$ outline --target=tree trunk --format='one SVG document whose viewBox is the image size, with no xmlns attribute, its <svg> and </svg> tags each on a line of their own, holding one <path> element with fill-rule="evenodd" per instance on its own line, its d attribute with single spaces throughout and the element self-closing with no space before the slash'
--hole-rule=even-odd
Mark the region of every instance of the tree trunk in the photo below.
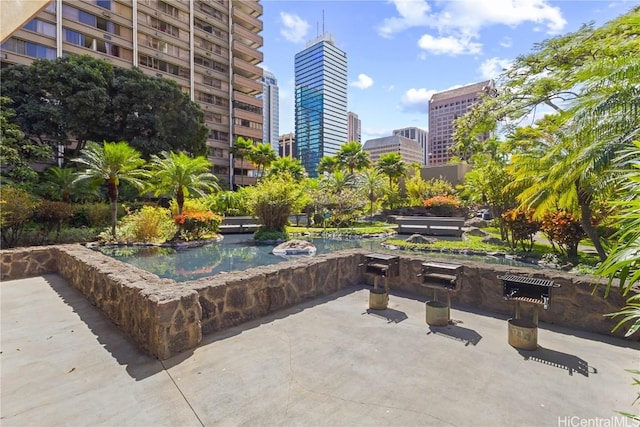
<svg viewBox="0 0 640 427">
<path fill-rule="evenodd" d="M 178 207 L 178 215 L 182 215 L 183 213 L 183 208 L 185 199 L 184 196 L 184 192 L 181 186 L 177 191 L 176 196 L 176 200 Z"/>
<path fill-rule="evenodd" d="M 603 261 L 608 257 L 603 247 L 599 236 L 591 221 L 592 212 L 590 206 L 590 201 L 591 197 L 580 190 L 580 185 L 577 181 L 575 185 L 578 193 L 578 201 L 581 211 L 581 220 L 582 226 L 586 234 L 592 241 L 601 261 Z"/>
<path fill-rule="evenodd" d="M 117 184 L 117 179 L 114 177 L 108 179 L 108 196 L 110 201 L 112 213 L 112 235 L 115 240 L 116 237 L 117 213 L 118 187 Z"/>
</svg>

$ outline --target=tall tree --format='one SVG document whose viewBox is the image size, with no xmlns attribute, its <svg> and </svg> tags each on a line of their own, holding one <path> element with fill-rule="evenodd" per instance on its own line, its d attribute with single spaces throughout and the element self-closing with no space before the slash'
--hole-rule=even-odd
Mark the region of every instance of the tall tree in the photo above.
<svg viewBox="0 0 640 427">
<path fill-rule="evenodd" d="M 305 177 L 307 175 L 303 165 L 301 164 L 300 160 L 287 157 L 282 157 L 277 159 L 271 163 L 268 169 L 267 176 L 276 176 L 280 175 L 289 174 L 294 180 L 298 181 L 302 181 Z"/>
<path fill-rule="evenodd" d="M 240 187 L 244 184 L 243 176 L 244 178 L 244 159 L 249 156 L 254 146 L 254 140 L 240 136 L 236 138 L 231 150 L 234 160 L 237 158 L 240 159 L 241 167 L 241 178 Z M 236 182 L 233 183 L 237 186 Z"/>
<path fill-rule="evenodd" d="M 387 153 L 381 155 L 380 158 L 376 164 L 376 166 L 380 172 L 388 177 L 390 186 L 406 173 L 407 169 L 406 163 L 402 159 L 401 155 L 398 153 Z"/>
<path fill-rule="evenodd" d="M 317 167 L 317 170 L 319 174 L 327 173 L 330 174 L 336 170 L 339 165 L 339 160 L 336 156 L 332 156 L 328 155 L 322 157 Z"/>
<path fill-rule="evenodd" d="M 148 189 L 154 192 L 156 196 L 163 194 L 169 194 L 176 199 L 178 207 L 178 215 L 182 215 L 185 198 L 192 194 L 203 196 L 208 192 L 220 190 L 216 176 L 209 172 L 212 164 L 203 156 L 193 158 L 184 153 L 163 152 L 158 155 L 152 155 L 149 166 L 151 174 Z"/>
<path fill-rule="evenodd" d="M 368 168 L 358 175 L 358 186 L 365 192 L 366 196 L 370 203 L 370 217 L 372 218 L 374 214 L 374 204 L 377 199 L 381 195 L 383 190 L 384 178 L 377 168 Z"/>
<path fill-rule="evenodd" d="M 353 175 L 355 170 L 361 170 L 371 165 L 369 153 L 363 150 L 362 144 L 356 141 L 351 141 L 341 146 L 336 156 L 340 165 L 347 168 L 350 175 Z"/>
<path fill-rule="evenodd" d="M 274 161 L 278 158 L 277 154 L 273 148 L 270 143 L 259 143 L 251 149 L 248 155 L 249 160 L 253 163 L 258 167 L 258 175 L 262 177 L 265 173 L 267 167 Z"/>
<path fill-rule="evenodd" d="M 123 181 L 141 189 L 144 185 L 144 181 L 149 175 L 142 167 L 145 162 L 141 157 L 140 153 L 123 141 L 117 142 L 105 142 L 101 144 L 89 141 L 81 156 L 73 160 L 86 168 L 79 172 L 76 180 L 77 182 L 86 180 L 102 182 L 106 182 L 108 189 L 107 193 L 110 201 L 112 213 L 112 236 L 116 238 L 117 210 L 117 204 L 119 193 L 119 184 Z"/>
</svg>

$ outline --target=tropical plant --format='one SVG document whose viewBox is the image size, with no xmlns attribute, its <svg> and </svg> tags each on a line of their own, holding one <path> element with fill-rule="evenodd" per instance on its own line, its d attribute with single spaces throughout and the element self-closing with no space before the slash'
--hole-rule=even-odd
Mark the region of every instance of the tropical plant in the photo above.
<svg viewBox="0 0 640 427">
<path fill-rule="evenodd" d="M 74 215 L 74 208 L 69 203 L 57 201 L 43 200 L 37 204 L 33 218 L 37 223 L 41 225 L 41 245 L 50 233 L 55 229 L 56 231 L 56 241 L 59 236 L 62 228 L 62 225 L 69 221 Z"/>
<path fill-rule="evenodd" d="M 539 222 L 534 219 L 535 210 L 531 209 L 527 210 L 521 209 L 511 209 L 502 214 L 503 220 L 510 236 L 510 244 L 513 250 L 520 244 L 523 251 L 529 252 L 533 247 L 534 241 L 534 237 L 540 228 Z"/>
<path fill-rule="evenodd" d="M 31 218 L 37 206 L 37 201 L 31 194 L 24 190 L 11 186 L 3 186 L 0 195 L 0 230 L 2 245 L 4 247 L 13 247 L 18 243 L 25 229 L 26 225 Z"/>
<path fill-rule="evenodd" d="M 246 199 L 242 193 L 237 191 L 222 191 L 215 194 L 212 207 L 221 214 L 227 216 L 237 216 L 246 214 Z"/>
<path fill-rule="evenodd" d="M 185 210 L 185 211 L 175 216 L 174 217 L 174 223 L 178 226 L 181 239 L 189 241 L 201 239 L 205 237 L 214 235 L 218 232 L 222 219 L 220 216 L 210 211 L 191 211 Z"/>
<path fill-rule="evenodd" d="M 330 174 L 334 172 L 338 168 L 339 164 L 339 160 L 336 156 L 332 156 L 328 155 L 321 158 L 319 163 L 317 167 L 317 172 L 320 174 L 326 173 Z"/>
<path fill-rule="evenodd" d="M 273 148 L 270 143 L 258 143 L 257 145 L 253 146 L 251 150 L 248 155 L 248 159 L 258 167 L 258 176 L 264 176 L 267 167 L 274 161 L 279 157 Z"/>
<path fill-rule="evenodd" d="M 365 194 L 370 203 L 369 213 L 372 220 L 374 213 L 374 203 L 382 194 L 384 178 L 378 170 L 374 168 L 368 168 L 358 175 L 357 180 L 357 185 Z"/>
<path fill-rule="evenodd" d="M 241 179 L 240 186 L 244 185 L 244 162 L 245 158 L 248 158 L 254 146 L 254 140 L 240 136 L 236 138 L 236 139 L 230 151 L 234 159 L 240 159 Z M 235 180 L 235 173 L 234 176 L 234 184 L 237 188 L 238 184 Z"/>
<path fill-rule="evenodd" d="M 142 167 L 145 162 L 141 157 L 139 152 L 123 141 L 117 142 L 105 142 L 101 144 L 89 141 L 80 158 L 73 160 L 86 168 L 79 172 L 75 182 L 80 182 L 85 180 L 102 182 L 106 182 L 108 188 L 107 192 L 111 207 L 111 235 L 116 238 L 117 206 L 120 182 L 126 182 L 138 188 L 144 188 L 144 179 L 148 178 L 148 174 Z"/>
<path fill-rule="evenodd" d="M 143 206 L 140 210 L 130 213 L 119 222 L 117 231 L 118 235 L 118 241 L 129 242 L 163 243 L 174 237 L 178 229 L 171 217 L 171 211 L 166 208 L 150 206 Z"/>
<path fill-rule="evenodd" d="M 265 230 L 280 232 L 286 234 L 285 227 L 292 212 L 304 190 L 303 186 L 295 181 L 288 175 L 281 176 L 270 176 L 261 181 L 254 187 L 248 190 L 248 206 L 250 210 L 255 216 L 259 218 Z"/>
<path fill-rule="evenodd" d="M 351 141 L 342 145 L 336 155 L 339 165 L 348 169 L 350 175 L 354 175 L 354 171 L 358 171 L 367 168 L 371 163 L 368 152 L 363 150 L 363 145 L 356 141 Z"/>
<path fill-rule="evenodd" d="M 577 258 L 578 254 L 578 244 L 586 235 L 580 223 L 570 212 L 559 210 L 560 211 L 550 212 L 544 215 L 541 221 L 541 230 L 547 237 L 551 243 L 554 250 L 570 258 Z"/>
<path fill-rule="evenodd" d="M 386 153 L 381 155 L 376 165 L 380 172 L 388 177 L 390 186 L 394 183 L 397 183 L 400 177 L 401 177 L 406 173 L 407 169 L 406 163 L 402 159 L 401 154 L 397 153 Z"/>
<path fill-rule="evenodd" d="M 220 189 L 216 176 L 209 172 L 211 164 L 205 157 L 201 156 L 193 158 L 184 153 L 163 152 L 158 155 L 153 155 L 150 160 L 149 168 L 151 173 L 151 177 L 147 190 L 153 191 L 156 196 L 164 194 L 168 194 L 176 199 L 178 210 L 177 215 L 182 214 L 185 199 L 191 195 L 205 196 L 207 191 L 216 191 Z"/>
<path fill-rule="evenodd" d="M 436 216 L 453 216 L 460 207 L 461 203 L 458 199 L 452 196 L 443 195 L 445 196 L 436 196 L 428 198 L 423 201 L 423 206 Z"/>
<path fill-rule="evenodd" d="M 302 181 L 307 175 L 303 165 L 301 164 L 300 160 L 287 157 L 280 157 L 271 163 L 268 169 L 267 174 L 269 176 L 277 176 L 287 174 L 291 176 L 294 180 L 298 181 Z"/>
</svg>

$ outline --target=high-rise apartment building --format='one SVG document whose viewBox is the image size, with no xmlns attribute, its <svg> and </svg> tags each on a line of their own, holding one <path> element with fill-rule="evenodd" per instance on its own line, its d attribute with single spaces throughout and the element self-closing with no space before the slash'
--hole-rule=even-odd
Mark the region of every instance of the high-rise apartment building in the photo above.
<svg viewBox="0 0 640 427">
<path fill-rule="evenodd" d="M 422 151 L 423 158 L 421 164 L 423 165 L 427 164 L 428 158 L 428 131 L 417 127 L 409 127 L 405 128 L 393 130 L 393 135 L 399 135 L 416 141 L 420 144 Z"/>
<path fill-rule="evenodd" d="M 54 59 L 69 54 L 88 54 L 121 67 L 138 67 L 148 75 L 171 79 L 203 109 L 209 133 L 207 143 L 214 172 L 222 182 L 231 186 L 241 172 L 239 159 L 233 164 L 230 149 L 238 135 L 261 142 L 263 138 L 263 100 L 256 98 L 262 91 L 263 70 L 257 65 L 263 61 L 263 53 L 259 50 L 263 45 L 261 16 L 264 9 L 258 0 L 231 1 L 227 0 L 52 0 L 47 7 L 10 36 L 2 45 L 1 66 L 14 63 L 28 64 L 37 58 Z M 243 182 L 247 184 L 256 181 L 250 177 Z M 249 169 L 244 161 L 244 174 Z"/>
<path fill-rule="evenodd" d="M 398 135 L 395 135 L 368 140 L 363 144 L 363 150 L 368 152 L 372 162 L 377 162 L 380 158 L 381 155 L 389 153 L 397 153 L 401 155 L 403 161 L 408 165 L 414 163 L 421 163 L 422 159 L 422 150 L 419 143 L 417 141 Z"/>
<path fill-rule="evenodd" d="M 322 157 L 328 155 L 334 155 L 347 140 L 347 55 L 335 45 L 333 38 L 328 34 L 324 34 L 308 44 L 305 49 L 295 55 L 295 127 L 296 149 L 295 154 L 311 177 L 317 177 L 316 169 Z"/>
<path fill-rule="evenodd" d="M 446 164 L 451 158 L 450 148 L 453 144 L 452 136 L 454 131 L 453 121 L 467 112 L 474 104 L 478 102 L 480 93 L 490 93 L 495 90 L 493 79 L 470 85 L 434 94 L 431 98 L 429 104 L 429 148 L 427 165 L 434 166 Z"/>
<path fill-rule="evenodd" d="M 263 101 L 263 142 L 269 142 L 276 153 L 278 152 L 279 128 L 279 90 L 277 80 L 274 74 L 265 70 L 261 79 L 263 86 L 263 92 L 260 96 Z"/>
<path fill-rule="evenodd" d="M 348 112 L 348 132 L 347 141 L 356 141 L 361 143 L 361 121 L 358 117 L 358 115 L 352 112 Z"/>
<path fill-rule="evenodd" d="M 294 158 L 295 148 L 295 133 L 288 133 L 280 136 L 279 139 L 279 147 L 278 152 L 280 157 L 285 157 Z"/>
</svg>

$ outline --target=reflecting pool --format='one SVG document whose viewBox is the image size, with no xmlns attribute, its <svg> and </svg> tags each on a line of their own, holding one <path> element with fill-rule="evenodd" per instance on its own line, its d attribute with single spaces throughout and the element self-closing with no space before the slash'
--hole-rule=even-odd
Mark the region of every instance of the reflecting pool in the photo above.
<svg viewBox="0 0 640 427">
<path fill-rule="evenodd" d="M 281 257 L 272 254 L 273 245 L 255 245 L 248 234 L 225 235 L 222 241 L 198 247 L 185 249 L 128 246 L 124 247 L 99 247 L 95 249 L 109 256 L 155 274 L 162 278 L 168 278 L 179 282 L 193 280 L 224 272 L 239 271 L 258 266 L 278 263 L 298 256 Z M 381 244 L 384 239 L 373 238 L 359 239 L 341 239 L 307 238 L 317 247 L 316 255 L 346 249 L 361 248 L 377 252 L 383 248 Z M 476 256 L 430 253 L 425 253 L 428 257 L 467 260 L 475 260 L 492 263 L 526 266 L 532 266 L 514 260 L 484 256 Z"/>
</svg>

